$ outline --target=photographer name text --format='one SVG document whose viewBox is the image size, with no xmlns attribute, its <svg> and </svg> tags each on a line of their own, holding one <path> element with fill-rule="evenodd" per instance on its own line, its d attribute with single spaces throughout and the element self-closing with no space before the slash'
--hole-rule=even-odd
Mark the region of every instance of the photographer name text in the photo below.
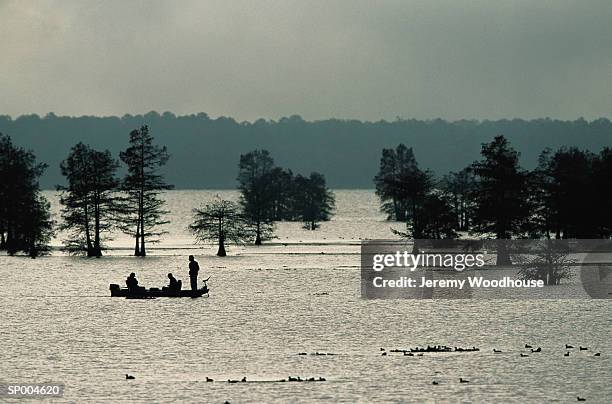
<svg viewBox="0 0 612 404">
<path fill-rule="evenodd" d="M 519 287 L 528 288 L 543 288 L 545 283 L 541 280 L 519 280 L 508 277 L 504 277 L 501 279 L 487 279 L 481 276 L 469 277 L 467 279 L 430 279 L 426 277 L 415 278 L 403 276 L 395 279 L 386 279 L 380 276 L 373 278 L 372 283 L 374 287 L 379 288 L 440 288 L 463 289 L 466 285 L 472 288 L 515 288 Z"/>
</svg>

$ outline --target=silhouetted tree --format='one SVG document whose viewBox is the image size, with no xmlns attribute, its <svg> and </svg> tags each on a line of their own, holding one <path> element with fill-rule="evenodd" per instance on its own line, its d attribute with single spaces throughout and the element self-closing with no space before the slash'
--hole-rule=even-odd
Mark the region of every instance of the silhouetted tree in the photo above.
<svg viewBox="0 0 612 404">
<path fill-rule="evenodd" d="M 527 230 L 531 238 L 542 238 L 551 239 L 551 233 L 560 231 L 555 221 L 555 202 L 552 195 L 553 179 L 551 176 L 551 150 L 547 148 L 540 153 L 537 167 L 529 173 L 527 181 L 529 204 L 531 208 L 531 213 L 527 225 Z"/>
<path fill-rule="evenodd" d="M 401 202 L 406 208 L 405 219 L 408 231 L 414 239 L 426 238 L 424 233 L 427 213 L 422 207 L 428 194 L 433 190 L 433 174 L 428 171 L 422 171 L 417 166 L 412 170 L 405 170 L 397 177 L 395 185 L 398 197 Z"/>
<path fill-rule="evenodd" d="M 218 247 L 217 256 L 223 257 L 227 255 L 225 245 L 228 240 L 237 244 L 243 243 L 249 237 L 249 233 L 245 227 L 244 218 L 240 212 L 240 208 L 236 203 L 218 198 L 214 201 L 207 204 L 203 207 L 194 209 L 194 222 L 189 226 L 189 230 L 195 235 L 198 242 L 214 241 L 218 242 Z"/>
<path fill-rule="evenodd" d="M 23 220 L 17 226 L 18 232 L 23 236 L 21 250 L 28 254 L 31 258 L 35 258 L 41 255 L 46 255 L 50 250 L 49 243 L 54 234 L 53 226 L 54 222 L 51 217 L 50 210 L 50 202 L 37 192 L 29 202 L 29 210 L 22 215 Z"/>
<path fill-rule="evenodd" d="M 414 240 L 414 251 L 418 251 L 418 239 L 449 239 L 456 238 L 457 220 L 455 213 L 448 199 L 438 190 L 432 189 L 419 200 L 415 207 L 414 217 L 418 217 L 418 221 L 407 221 L 407 230 L 404 232 L 392 228 L 393 233 L 407 239 Z"/>
<path fill-rule="evenodd" d="M 273 167 L 266 176 L 267 178 L 271 200 L 271 204 L 270 205 L 271 211 L 269 215 L 274 221 L 289 220 L 293 220 L 295 216 L 295 212 L 293 211 L 292 200 L 295 189 L 294 177 L 291 170 L 285 170 L 279 167 Z"/>
<path fill-rule="evenodd" d="M 10 137 L 0 134 L 0 248 L 4 249 L 11 255 L 21 251 L 33 258 L 48 252 L 48 243 L 53 234 L 53 222 L 50 217 L 50 206 L 44 197 L 40 195 L 39 178 L 46 168 L 45 164 L 37 163 L 33 152 L 14 146 Z"/>
<path fill-rule="evenodd" d="M 519 153 L 512 148 L 504 136 L 496 136 L 493 141 L 482 145 L 482 152 L 483 160 L 474 162 L 471 167 L 478 180 L 477 186 L 472 198 L 475 204 L 472 223 L 474 232 L 482 234 L 493 234 L 498 239 L 509 239 L 522 233 L 530 213 L 528 201 L 527 173 L 519 167 Z M 506 243 L 498 243 L 502 247 L 497 253 L 497 265 L 511 265 L 508 252 L 503 249 Z"/>
<path fill-rule="evenodd" d="M 522 279 L 531 280 L 542 280 L 545 285 L 559 285 L 562 279 L 572 278 L 571 265 L 575 262 L 569 256 L 569 251 L 566 243 L 560 240 L 556 240 L 546 239 L 547 240 L 532 241 L 530 245 L 532 246 L 531 251 L 516 260 L 522 265 L 519 274 Z"/>
<path fill-rule="evenodd" d="M 406 232 L 394 230 L 395 233 L 407 238 L 414 239 L 446 237 L 455 236 L 454 228 L 456 220 L 452 220 L 452 213 L 449 203 L 434 192 L 434 181 L 433 174 L 429 171 L 424 171 L 419 168 L 412 149 L 401 144 L 395 149 L 383 149 L 379 172 L 375 178 L 376 192 L 382 203 L 381 210 L 388 213 L 389 217 L 406 222 Z M 440 216 L 434 219 L 428 209 L 434 209 Z M 413 249 L 418 249 L 416 242 Z M 454 230 L 448 232 L 449 226 Z"/>
<path fill-rule="evenodd" d="M 124 151 L 120 153 L 120 158 L 127 166 L 128 171 L 123 181 L 122 188 L 128 195 L 124 208 L 124 214 L 121 224 L 122 230 L 135 238 L 135 256 L 146 256 L 145 240 L 152 242 L 159 241 L 153 238 L 165 233 L 156 229 L 159 226 L 169 222 L 162 217 L 169 212 L 163 209 L 165 202 L 159 195 L 162 191 L 174 188 L 165 182 L 158 169 L 165 165 L 170 157 L 165 146 L 161 147 L 153 144 L 153 138 L 147 125 L 130 133 L 129 147 Z"/>
<path fill-rule="evenodd" d="M 455 229 L 463 231 L 469 230 L 471 221 L 470 214 L 473 208 L 473 204 L 471 200 L 476 184 L 473 172 L 470 168 L 466 168 L 458 172 L 451 172 L 443 177 L 440 187 L 446 195 L 456 218 L 456 222 Z"/>
<path fill-rule="evenodd" d="M 319 222 L 330 220 L 332 212 L 335 206 L 335 198 L 333 192 L 326 187 L 326 182 L 324 177 L 321 173 L 312 172 L 309 178 L 297 175 L 294 181 L 293 209 L 296 214 L 296 217 L 304 223 L 304 228 L 308 230 L 316 230 L 319 226 Z"/>
<path fill-rule="evenodd" d="M 82 143 L 77 143 L 72 149 L 66 160 L 62 161 L 61 166 L 62 173 L 66 178 L 68 183 L 66 187 L 58 185 L 58 190 L 62 191 L 60 201 L 63 206 L 62 212 L 63 222 L 60 228 L 69 231 L 69 238 L 64 242 L 66 250 L 72 253 L 84 253 L 89 257 L 102 257 L 103 241 L 103 234 L 111 229 L 119 211 L 119 199 L 116 193 L 119 183 L 116 177 L 118 162 L 113 158 L 108 150 L 100 152 Z"/>
<path fill-rule="evenodd" d="M 374 180 L 376 187 L 376 193 L 382 202 L 381 210 L 388 214 L 388 218 L 400 221 L 405 221 L 407 217 L 408 203 L 406 199 L 405 179 L 411 176 L 418 175 L 419 171 L 418 166 L 412 148 L 408 148 L 403 144 L 399 144 L 396 149 L 383 149 L 380 164 L 379 173 L 375 176 Z"/>
<path fill-rule="evenodd" d="M 395 149 L 384 149 L 379 173 L 375 178 L 377 193 L 382 203 L 382 210 L 388 213 L 390 218 L 403 218 L 406 224 L 406 231 L 391 229 L 393 233 L 405 238 L 414 240 L 413 251 L 419 250 L 418 240 L 427 238 L 436 239 L 457 237 L 456 230 L 459 221 L 447 197 L 435 187 L 434 175 L 429 171 L 424 171 L 419 168 L 413 151 L 401 144 Z"/>
<path fill-rule="evenodd" d="M 597 177 L 595 171 L 597 156 L 592 153 L 582 151 L 576 148 L 560 148 L 547 162 L 546 172 L 550 182 L 549 189 L 550 196 L 548 202 L 552 218 L 551 223 L 557 238 L 597 238 L 602 236 L 598 207 L 602 203 L 601 196 L 601 187 L 596 184 Z"/>
<path fill-rule="evenodd" d="M 444 195 L 439 192 L 429 192 L 425 197 L 419 208 L 421 211 L 418 215 L 421 219 L 421 224 L 420 237 L 430 239 L 452 239 L 457 237 L 456 231 L 458 224 L 456 214 L 448 200 Z"/>
<path fill-rule="evenodd" d="M 612 149 L 608 147 L 604 147 L 597 157 L 594 167 L 594 179 L 596 186 L 594 190 L 593 201 L 597 203 L 598 209 L 592 214 L 596 215 L 599 226 L 599 233 L 602 238 L 608 238 L 612 237 L 612 209 L 610 209 L 609 203 L 612 199 Z"/>
<path fill-rule="evenodd" d="M 273 214 L 274 196 L 271 191 L 270 174 L 274 168 L 274 161 L 267 150 L 256 150 L 240 156 L 239 171 L 237 180 L 239 184 L 238 188 L 241 192 L 240 203 L 248 227 L 254 235 L 255 245 L 261 245 L 262 241 L 271 238 L 273 233 Z"/>
</svg>

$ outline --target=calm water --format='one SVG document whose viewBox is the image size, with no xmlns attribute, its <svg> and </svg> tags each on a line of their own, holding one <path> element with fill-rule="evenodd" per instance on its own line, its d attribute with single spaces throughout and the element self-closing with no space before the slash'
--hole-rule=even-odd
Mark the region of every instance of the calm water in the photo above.
<svg viewBox="0 0 612 404">
<path fill-rule="evenodd" d="M 49 401 L 94 402 L 288 402 L 333 401 L 356 402 L 575 402 L 577 394 L 591 402 L 609 402 L 612 392 L 611 304 L 607 301 L 583 300 L 498 301 L 361 300 L 358 238 L 389 238 L 391 226 L 377 210 L 377 201 L 371 191 L 337 191 L 338 215 L 318 232 L 307 232 L 294 223 L 280 224 L 273 244 L 261 247 L 230 247 L 228 258 L 216 258 L 213 246 L 194 246 L 186 228 L 192 207 L 216 195 L 209 191 L 179 191 L 168 194 L 169 206 L 173 213 L 170 233 L 146 260 L 130 257 L 131 240 L 117 237 L 110 255 L 99 260 L 57 255 L 38 259 L 0 257 L 1 357 L 0 382 L 62 382 L 67 386 L 64 398 Z M 128 300 L 108 297 L 108 283 L 120 283 L 133 270 L 145 286 L 163 285 L 170 270 L 187 282 L 186 255 L 197 255 L 204 276 L 210 276 L 211 297 L 199 299 Z M 478 353 L 431 353 L 421 357 L 381 356 L 379 350 L 429 344 L 481 347 Z M 222 380 L 243 378 L 256 381 L 276 380 L 290 376 L 324 376 L 327 383 L 227 383 Z M 525 343 L 543 347 L 543 352 L 523 358 L 518 355 Z M 563 357 L 565 343 L 588 346 L 589 350 Z M 337 354 L 328 356 L 298 355 L 317 351 Z M 126 381 L 124 373 L 136 375 L 136 380 Z M 459 384 L 459 376 L 471 380 L 469 384 Z M 504 350 L 503 354 L 492 354 L 492 348 Z M 223 196 L 236 197 L 236 193 L 224 191 Z M 206 384 L 206 376 L 220 382 Z"/>
</svg>

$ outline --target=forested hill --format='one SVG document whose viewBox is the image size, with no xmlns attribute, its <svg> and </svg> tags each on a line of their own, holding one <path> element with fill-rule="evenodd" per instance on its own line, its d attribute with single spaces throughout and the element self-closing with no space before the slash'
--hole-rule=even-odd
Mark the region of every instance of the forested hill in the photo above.
<svg viewBox="0 0 612 404">
<path fill-rule="evenodd" d="M 602 146 L 612 146 L 612 124 L 608 119 L 563 121 L 549 119 L 481 121 L 405 120 L 369 122 L 335 119 L 316 121 L 305 121 L 297 116 L 271 121 L 240 122 L 224 117 L 212 119 L 205 114 L 179 116 L 169 113 L 150 112 L 144 115 L 126 115 L 122 117 L 96 117 L 92 116 L 72 117 L 26 115 L 13 119 L 7 116 L 0 116 L 0 132 L 10 135 L 16 144 L 32 149 L 40 161 L 47 163 L 49 167 L 42 180 L 42 187 L 49 189 L 63 182 L 59 168 L 59 162 L 68 155 L 70 147 L 80 141 L 99 149 L 109 149 L 117 157 L 120 150 L 126 149 L 129 131 L 144 124 L 148 125 L 158 144 L 167 145 L 171 158 L 164 170 L 167 180 L 178 188 L 235 188 L 239 154 L 258 148 L 268 149 L 278 165 L 306 175 L 315 170 L 325 175 L 330 186 L 336 188 L 373 188 L 372 178 L 377 172 L 382 148 L 403 143 L 414 149 L 415 155 L 421 167 L 431 169 L 440 174 L 461 169 L 479 157 L 481 143 L 489 141 L 497 134 L 504 134 L 521 154 L 521 162 L 524 167 L 531 168 L 536 165 L 538 153 L 546 147 L 574 146 L 599 152 Z"/>
</svg>

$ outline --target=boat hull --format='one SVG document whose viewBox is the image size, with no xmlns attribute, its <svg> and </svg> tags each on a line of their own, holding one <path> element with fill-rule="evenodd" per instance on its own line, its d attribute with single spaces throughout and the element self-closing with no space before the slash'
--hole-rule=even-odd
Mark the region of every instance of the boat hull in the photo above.
<svg viewBox="0 0 612 404">
<path fill-rule="evenodd" d="M 120 286 L 116 284 L 111 284 L 109 288 L 111 293 L 111 297 L 122 297 L 136 299 L 142 299 L 162 297 L 187 297 L 196 298 L 201 297 L 204 295 L 208 295 L 209 291 L 207 285 L 200 289 L 194 290 L 172 290 L 165 288 L 160 289 L 158 288 L 149 288 L 151 289 L 140 288 L 135 291 L 131 291 L 126 288 L 120 288 Z"/>
</svg>

